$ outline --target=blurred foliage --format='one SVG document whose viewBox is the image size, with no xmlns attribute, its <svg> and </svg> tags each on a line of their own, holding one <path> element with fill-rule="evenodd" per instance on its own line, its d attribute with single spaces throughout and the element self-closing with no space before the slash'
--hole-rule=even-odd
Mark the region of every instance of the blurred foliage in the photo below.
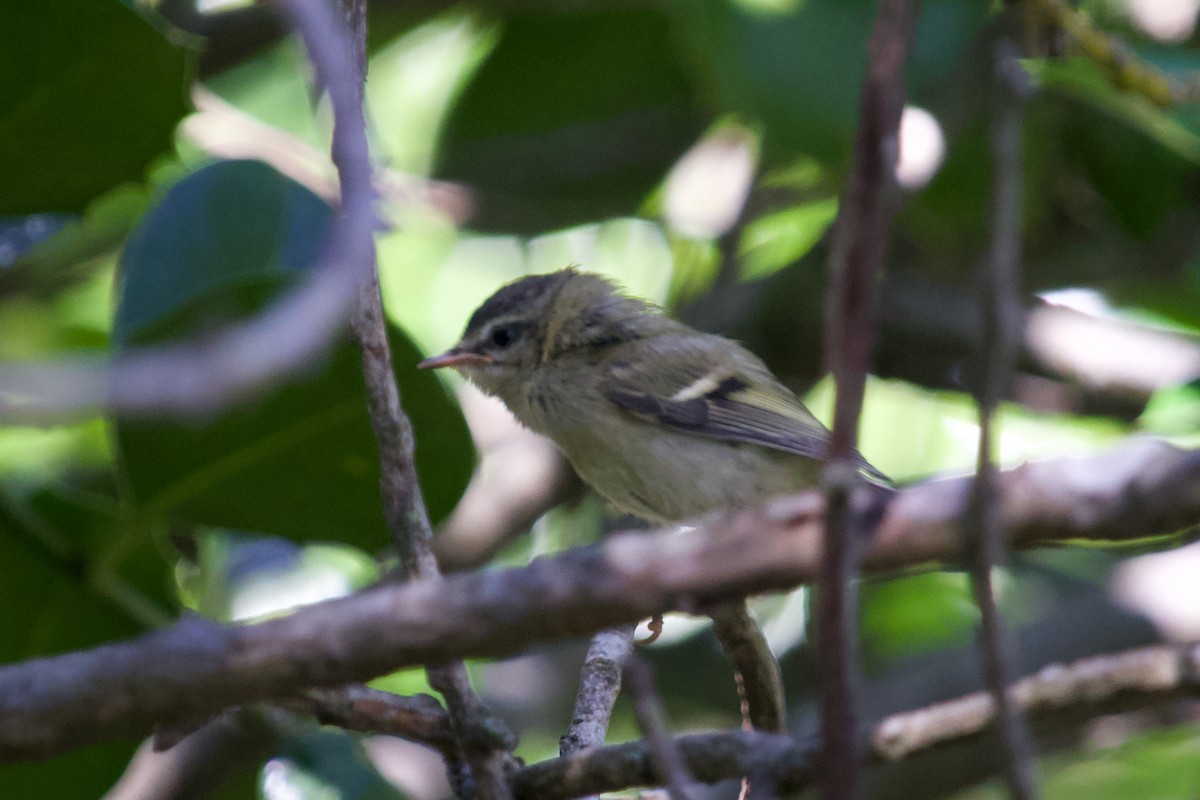
<svg viewBox="0 0 1200 800">
<path fill-rule="evenodd" d="M 1117 742 L 1104 742 L 1102 731 L 1097 731 L 1099 741 L 1085 754 L 1068 758 L 1054 757 L 1043 771 L 1043 796 L 1049 800 L 1064 800 L 1085 797 L 1095 800 L 1124 800 L 1135 797 L 1156 800 L 1194 797 L 1200 776 L 1196 761 L 1200 746 L 1194 726 L 1186 725 L 1163 730 L 1127 733 L 1119 731 L 1114 732 Z M 978 789 L 956 794 L 953 800 L 998 800 L 1008 795 L 999 785 L 990 784 Z"/>
<path fill-rule="evenodd" d="M 0 72 L 6 76 L 0 99 L 0 174 L 5 175 L 5 190 L 0 198 L 0 214 L 81 211 L 94 197 L 123 182 L 142 183 L 150 160 L 169 149 L 173 129 L 186 110 L 188 51 L 167 41 L 153 25 L 134 10 L 115 0 L 48 0 L 36 3 L 6 3 L 0 10 L 0 30 L 4 31 L 4 46 L 0 48 Z"/>
<path fill-rule="evenodd" d="M 378 260 L 401 392 L 416 429 L 418 467 L 433 516 L 441 519 L 460 497 L 476 457 L 461 414 L 436 376 L 416 371 L 415 362 L 455 341 L 472 309 L 503 281 L 576 262 L 680 311 L 692 324 L 743 338 L 827 420 L 833 387 L 821 374 L 820 317 L 824 262 L 856 128 L 872 0 L 676 0 L 664 3 L 551 2 L 413 3 L 372 0 L 369 31 L 368 134 L 389 186 L 431 176 L 453 183 L 462 205 L 415 202 L 407 189 L 384 192 Z M 0 358 L 19 359 L 90 354 L 195 336 L 253 313 L 297 283 L 320 254 L 331 211 L 309 188 L 328 178 L 329 117 L 299 45 L 259 8 L 199 13 L 191 1 L 55 0 L 0 8 L 0 176 Z M 341 340 L 306 373 L 217 415 L 196 420 L 102 419 L 51 428 L 0 427 L 0 663 L 85 647 L 144 631 L 188 609 L 221 619 L 258 618 L 363 587 L 381 574 L 376 558 L 387 545 L 357 349 Z M 1024 290 L 1115 324 L 1174 332 L 1176 353 L 1134 353 L 1138 375 L 1163 375 L 1131 393 L 1027 357 L 998 418 L 1001 462 L 1094 451 L 1140 431 L 1194 446 L 1200 439 L 1200 365 L 1184 378 L 1164 365 L 1181 353 L 1200 362 L 1200 105 L 1154 106 L 1064 39 L 1031 25 L 1024 67 L 1035 92 L 1027 107 L 1023 161 Z M 860 430 L 863 453 L 900 482 L 972 468 L 978 431 L 972 398 L 973 276 L 987 238 L 989 204 L 988 73 L 999 5 L 985 0 L 927 0 L 907 71 L 911 104 L 932 118 L 935 137 L 902 139 L 902 155 L 926 154 L 925 176 L 900 189 L 879 352 Z M 929 571 L 864 580 L 861 613 L 864 659 L 874 685 L 898 703 L 952 690 L 935 663 L 972 645 L 977 617 L 961 572 Z M 1159 541 L 1113 552 L 1074 547 L 1019 557 L 999 574 L 999 599 L 1010 621 L 1034 644 L 1025 664 L 1135 642 L 1106 588 L 1112 572 Z M 1178 727 L 1043 760 L 1047 797 L 1192 797 L 1195 730 Z M 522 757 L 550 756 L 567 721 L 579 653 L 566 646 L 499 665 L 470 664 L 475 680 L 523 732 Z M 258 776 L 260 797 L 396 797 L 349 734 L 291 730 Z M 702 623 L 674 621 L 651 651 L 675 728 L 740 724 L 729 670 Z M 121 741 L 40 764 L 0 767 L 0 786 L 15 796 L 100 796 L 120 773 L 134 745 Z M 751 185 L 736 220 L 709 235 L 667 224 L 678 187 L 725 202 L 741 196 L 732 160 L 699 160 L 686 181 L 669 180 L 685 157 L 730 129 L 742 132 Z M 1184 83 L 1200 68 L 1196 31 L 1155 40 L 1127 0 L 1090 0 L 1078 6 L 1137 58 Z M 203 89 L 286 136 L 239 143 L 253 159 L 213 162 L 208 140 L 181 126 L 196 71 Z M 816 685 L 804 591 L 755 602 L 801 709 Z M 549 513 L 495 560 L 510 565 L 587 541 L 606 523 L 601 503 L 591 500 Z M 403 693 L 429 691 L 423 672 L 405 669 L 374 684 Z M 610 740 L 638 735 L 623 701 Z M 154 6 L 206 40 L 183 35 L 149 9 Z M 1088 624 L 1063 624 L 1086 601 Z M 958 789 L 981 778 L 964 767 Z M 962 797 L 994 796 L 988 784 Z M 1059 343 L 1084 353 L 1090 341 Z"/>
<path fill-rule="evenodd" d="M 121 418 L 115 428 L 121 463 L 134 502 L 144 513 L 177 515 L 193 522 L 303 538 L 341 541 L 376 550 L 389 540 L 380 507 L 378 464 L 356 345 L 340 342 L 325 364 L 210 420 L 182 422 Z M 197 335 L 252 313 L 301 275 L 321 249 L 331 213 L 322 200 L 259 162 L 229 161 L 203 168 L 176 185 L 160 200 L 127 242 L 122 261 L 122 282 L 112 337 L 119 346 L 128 346 Z M 423 436 L 417 461 L 431 515 L 436 520 L 447 514 L 462 493 L 474 462 L 467 428 L 432 374 L 417 371 L 418 351 L 396 330 L 392 337 L 397 371 L 403 381 L 406 408 Z"/>
<path fill-rule="evenodd" d="M 405 796 L 383 778 L 371 763 L 362 749 L 352 737 L 332 732 L 315 731 L 305 734 L 297 733 L 284 738 L 279 755 L 265 765 L 259 785 L 259 796 L 264 800 L 383 800 L 402 800 Z"/>
</svg>

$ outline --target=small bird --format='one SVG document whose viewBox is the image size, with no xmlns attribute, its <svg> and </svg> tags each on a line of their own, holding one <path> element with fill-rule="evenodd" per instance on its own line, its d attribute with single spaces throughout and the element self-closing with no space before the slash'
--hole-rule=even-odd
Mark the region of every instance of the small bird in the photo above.
<svg viewBox="0 0 1200 800">
<path fill-rule="evenodd" d="M 454 367 L 481 390 L 502 400 L 522 424 L 554 441 L 583 480 L 617 508 L 655 523 L 673 523 L 717 509 L 748 507 L 770 496 L 815 486 L 829 432 L 754 354 L 730 339 L 696 330 L 667 317 L 653 304 L 627 295 L 602 276 L 572 269 L 524 277 L 499 289 L 474 312 L 459 343 L 443 354 L 420 362 L 423 368 Z M 882 480 L 887 478 L 863 459 L 861 469 Z"/>
<path fill-rule="evenodd" d="M 656 523 L 674 523 L 718 509 L 742 508 L 778 494 L 815 486 L 830 433 L 754 354 L 732 340 L 695 330 L 668 317 L 651 303 L 628 296 L 602 276 L 572 269 L 524 277 L 499 289 L 474 312 L 458 345 L 420 363 L 423 368 L 454 367 L 481 390 L 502 400 L 522 424 L 554 441 L 584 481 L 621 510 Z M 778 664 L 743 600 L 722 602 L 709 610 L 717 636 L 735 664 L 748 720 L 759 730 L 780 732 L 785 728 L 784 699 Z M 860 457 L 861 470 L 886 481 L 885 477 Z M 661 629 L 661 616 L 651 624 L 652 641 Z"/>
</svg>

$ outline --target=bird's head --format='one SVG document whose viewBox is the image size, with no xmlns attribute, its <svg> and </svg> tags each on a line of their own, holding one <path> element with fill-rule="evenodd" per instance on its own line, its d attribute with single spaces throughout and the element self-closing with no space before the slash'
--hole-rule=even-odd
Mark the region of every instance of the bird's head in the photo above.
<svg viewBox="0 0 1200 800">
<path fill-rule="evenodd" d="M 499 289 L 473 313 L 458 344 L 442 354 L 422 361 L 421 368 L 454 367 L 487 394 L 495 395 L 506 401 L 516 397 L 538 369 L 569 360 L 595 358 L 602 349 L 642 336 L 651 324 L 648 319 L 663 319 L 651 305 L 624 295 L 612 282 L 598 275 L 569 268 L 560 271 L 524 277 Z"/>
</svg>

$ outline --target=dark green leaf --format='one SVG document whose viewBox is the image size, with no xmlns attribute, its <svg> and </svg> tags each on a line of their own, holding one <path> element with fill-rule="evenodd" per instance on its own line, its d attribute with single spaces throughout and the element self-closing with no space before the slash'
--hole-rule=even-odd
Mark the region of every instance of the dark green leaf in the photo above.
<svg viewBox="0 0 1200 800">
<path fill-rule="evenodd" d="M 0 662 L 10 662 L 94 645 L 142 632 L 155 614 L 165 617 L 171 607 L 166 565 L 149 541 L 131 541 L 118 516 L 111 488 L 101 492 L 76 486 L 22 491 L 13 487 L 0 492 L 0 606 L 7 612 L 0 616 Z"/>
<path fill-rule="evenodd" d="M 877 4 L 868 0 L 808 0 L 798 3 L 754 3 L 725 0 L 683 0 L 674 4 L 683 37 L 690 49 L 695 70 L 719 110 L 764 123 L 766 152 L 770 163 L 788 162 L 798 154 L 807 154 L 828 165 L 841 165 L 849 154 L 857 124 L 861 84 L 867 57 L 866 46 Z M 936 0 L 923 5 L 908 78 L 917 96 L 943 87 L 956 65 L 970 54 L 972 37 L 985 18 L 986 2 L 956 0 Z"/>
<path fill-rule="evenodd" d="M 170 150 L 173 128 L 186 111 L 187 56 L 135 12 L 117 0 L 43 0 L 0 4 L 0 29 L 3 33 L 0 64 L 0 171 L 6 185 L 0 196 L 0 214 L 24 214 L 45 211 L 80 211 L 96 196 L 122 182 L 142 182 L 151 159 Z"/>
<path fill-rule="evenodd" d="M 484 228 L 543 230 L 614 215 L 632 213 L 701 130 L 702 120 L 681 65 L 673 49 L 667 15 L 654 11 L 617 10 L 604 12 L 519 14 L 507 18 L 500 41 L 460 100 L 450 118 L 438 172 L 443 177 L 468 183 L 481 191 L 481 207 L 471 224 Z"/>
<path fill-rule="evenodd" d="M 1181 122 L 1175 112 L 1157 107 L 1144 97 L 1117 87 L 1094 61 L 1081 57 L 1076 58 L 1047 60 L 1029 59 L 1023 62 L 1026 69 L 1040 86 L 1058 91 L 1088 103 L 1141 131 L 1175 153 L 1195 163 L 1200 163 L 1200 133 Z"/>
<path fill-rule="evenodd" d="M 348 341 L 339 341 L 325 360 L 307 373 L 203 422 L 119 419 L 117 436 L 123 466 L 138 505 L 151 512 L 176 514 L 190 521 L 306 539 L 340 540 L 374 551 L 388 541 L 381 510 L 378 458 L 368 416 L 358 348 Z M 329 207 L 305 189 L 258 162 L 222 162 L 204 169 L 175 186 L 148 215 L 126 249 L 114 339 L 132 345 L 193 334 L 253 313 L 319 256 L 330 217 Z M 473 467 L 474 455 L 463 418 L 434 375 L 415 369 L 422 354 L 395 328 L 390 332 L 395 366 L 406 410 L 414 422 L 418 445 L 417 462 L 432 517 L 444 516 L 457 500 Z"/>
<path fill-rule="evenodd" d="M 0 785 L 4 788 L 5 796 L 15 798 L 95 798 L 104 796 L 126 769 L 136 747 L 136 742 L 110 742 L 104 744 L 76 750 L 46 762 L 20 763 L 0 765 Z"/>
</svg>

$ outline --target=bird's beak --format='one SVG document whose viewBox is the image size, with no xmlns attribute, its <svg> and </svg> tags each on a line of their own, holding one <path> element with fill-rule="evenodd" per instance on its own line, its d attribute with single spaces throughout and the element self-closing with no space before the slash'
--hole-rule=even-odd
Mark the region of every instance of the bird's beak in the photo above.
<svg viewBox="0 0 1200 800">
<path fill-rule="evenodd" d="M 482 365 L 492 363 L 493 359 L 486 355 L 455 347 L 440 355 L 423 360 L 417 366 L 422 369 L 436 369 L 450 367 L 457 367 L 469 365 Z"/>
</svg>

